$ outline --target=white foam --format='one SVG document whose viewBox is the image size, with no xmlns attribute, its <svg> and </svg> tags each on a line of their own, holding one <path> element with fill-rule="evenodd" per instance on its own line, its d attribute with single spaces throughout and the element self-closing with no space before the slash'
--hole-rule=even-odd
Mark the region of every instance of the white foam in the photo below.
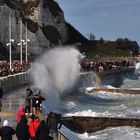
<svg viewBox="0 0 140 140">
<path fill-rule="evenodd" d="M 86 132 L 82 134 L 79 134 L 79 137 L 84 140 L 92 140 L 97 138 L 97 136 L 91 135 Z"/>
<path fill-rule="evenodd" d="M 66 91 L 71 89 L 75 84 L 80 75 L 80 65 L 79 63 L 82 58 L 82 56 L 80 52 L 78 50 L 71 46 L 67 46 L 65 47 L 57 47 L 49 50 L 34 63 L 32 69 L 32 76 L 35 86 L 40 89 L 44 92 L 44 95 L 45 97 L 46 95 L 48 108 L 57 110 L 60 99 L 62 95 Z"/>
</svg>

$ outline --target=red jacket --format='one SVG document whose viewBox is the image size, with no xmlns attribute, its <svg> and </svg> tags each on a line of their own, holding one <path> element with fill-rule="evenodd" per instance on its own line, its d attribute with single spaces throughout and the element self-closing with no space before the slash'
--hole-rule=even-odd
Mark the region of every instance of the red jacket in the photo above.
<svg viewBox="0 0 140 140">
<path fill-rule="evenodd" d="M 40 121 L 38 120 L 34 120 L 34 121 L 30 123 L 29 130 L 30 135 L 31 137 L 35 137 L 35 134 L 37 129 L 40 124 Z"/>
<path fill-rule="evenodd" d="M 17 122 L 19 123 L 21 119 L 21 117 L 25 115 L 25 110 L 22 106 L 17 113 Z"/>
</svg>

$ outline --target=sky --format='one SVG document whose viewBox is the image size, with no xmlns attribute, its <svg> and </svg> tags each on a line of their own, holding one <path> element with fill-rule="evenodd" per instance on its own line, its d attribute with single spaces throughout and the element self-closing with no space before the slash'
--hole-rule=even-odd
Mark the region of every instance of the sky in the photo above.
<svg viewBox="0 0 140 140">
<path fill-rule="evenodd" d="M 93 33 L 98 41 L 102 36 L 105 40 L 109 40 L 113 41 L 117 39 L 118 38 L 127 38 L 133 41 L 137 41 L 140 46 L 140 0 L 57 0 L 57 1 L 61 8 L 64 12 L 64 16 L 67 22 L 71 23 L 73 26 L 85 36 L 86 36 L 91 33 Z"/>
</svg>

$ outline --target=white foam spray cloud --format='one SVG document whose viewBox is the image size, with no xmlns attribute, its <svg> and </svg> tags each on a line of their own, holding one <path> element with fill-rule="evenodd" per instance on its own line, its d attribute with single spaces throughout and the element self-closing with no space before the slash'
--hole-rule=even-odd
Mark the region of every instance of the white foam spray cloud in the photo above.
<svg viewBox="0 0 140 140">
<path fill-rule="evenodd" d="M 140 71 L 140 62 L 137 63 L 135 68 L 137 68 L 135 69 Z"/>
<path fill-rule="evenodd" d="M 74 85 L 78 78 L 80 74 L 80 66 L 79 62 L 81 58 L 82 60 L 82 54 L 76 49 L 73 47 L 68 46 L 64 47 L 57 47 L 53 49 L 48 50 L 45 54 L 34 63 L 32 69 L 32 75 L 35 86 L 45 92 L 46 97 L 47 95 L 47 101 L 45 102 L 50 102 L 49 106 L 52 106 L 52 100 L 53 102 L 55 101 L 56 106 L 51 107 L 51 109 L 56 107 L 58 102 L 57 101 L 58 97 L 59 97 L 66 91 L 71 89 Z"/>
</svg>

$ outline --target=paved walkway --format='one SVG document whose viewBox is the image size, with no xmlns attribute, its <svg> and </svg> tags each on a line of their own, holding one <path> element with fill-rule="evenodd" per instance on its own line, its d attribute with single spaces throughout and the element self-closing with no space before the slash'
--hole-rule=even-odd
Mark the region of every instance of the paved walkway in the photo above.
<svg viewBox="0 0 140 140">
<path fill-rule="evenodd" d="M 3 121 L 6 119 L 10 122 L 10 126 L 13 126 L 13 128 L 16 128 L 17 122 L 17 114 L 18 110 L 20 107 L 24 107 L 25 105 L 25 95 L 27 86 L 24 86 L 24 87 L 16 89 L 16 90 L 6 93 L 4 93 L 4 95 L 2 99 L 2 105 L 3 103 L 2 112 L 0 112 L 0 116 L 2 121 L 1 120 L 0 126 L 3 125 Z M 38 115 L 40 119 L 44 119 L 40 112 L 38 112 L 37 115 Z M 38 90 L 35 90 L 35 88 L 31 86 L 31 90 L 32 89 L 35 94 Z M 13 140 L 17 140 L 16 135 L 14 135 L 13 138 Z"/>
<path fill-rule="evenodd" d="M 17 124 L 17 112 L 20 106 L 21 107 L 23 106 L 24 108 L 25 99 L 25 95 L 26 87 L 22 87 L 22 88 L 17 89 L 13 91 L 6 93 L 4 93 L 4 95 L 2 99 L 2 105 L 3 103 L 2 112 L 1 111 L 0 116 L 2 120 L 0 124 L 1 125 L 2 125 L 4 120 L 6 119 L 11 123 L 9 124 L 15 128 Z M 16 135 L 14 135 L 13 138 L 13 140 L 17 140 Z"/>
</svg>

